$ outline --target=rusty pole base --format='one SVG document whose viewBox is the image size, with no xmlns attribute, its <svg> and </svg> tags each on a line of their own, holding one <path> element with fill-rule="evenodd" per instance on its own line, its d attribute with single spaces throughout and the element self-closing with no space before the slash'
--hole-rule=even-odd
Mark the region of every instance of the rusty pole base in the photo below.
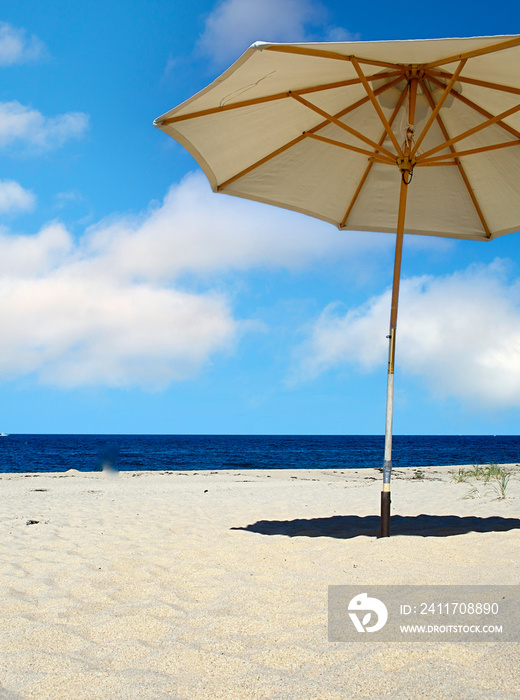
<svg viewBox="0 0 520 700">
<path fill-rule="evenodd" d="M 380 537 L 390 537 L 390 503 L 391 505 L 390 491 L 381 491 L 381 530 Z"/>
</svg>

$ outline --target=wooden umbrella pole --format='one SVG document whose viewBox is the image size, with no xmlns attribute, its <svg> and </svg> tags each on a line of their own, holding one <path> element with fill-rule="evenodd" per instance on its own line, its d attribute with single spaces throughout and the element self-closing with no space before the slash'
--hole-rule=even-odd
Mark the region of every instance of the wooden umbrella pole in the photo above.
<svg viewBox="0 0 520 700">
<path fill-rule="evenodd" d="M 393 411 L 394 379 L 395 348 L 401 264 L 407 193 L 408 187 L 403 178 L 401 182 L 399 203 L 398 222 L 394 266 L 390 322 L 387 391 L 384 462 L 383 469 L 383 489 L 381 495 L 381 537 L 390 537 L 390 517 L 391 491 L 390 487 L 392 464 L 392 433 Z"/>
<path fill-rule="evenodd" d="M 395 352 L 399 291 L 403 242 L 408 186 L 412 180 L 414 163 L 412 161 L 414 126 L 418 80 L 416 71 L 412 70 L 408 76 L 408 126 L 402 157 L 397 159 L 397 164 L 401 173 L 401 180 L 398 212 L 396 244 L 394 264 L 392 296 L 390 322 L 387 385 L 386 424 L 385 425 L 385 446 L 383 472 L 383 487 L 381 495 L 381 538 L 390 536 L 391 475 L 392 465 L 392 436 Z"/>
</svg>

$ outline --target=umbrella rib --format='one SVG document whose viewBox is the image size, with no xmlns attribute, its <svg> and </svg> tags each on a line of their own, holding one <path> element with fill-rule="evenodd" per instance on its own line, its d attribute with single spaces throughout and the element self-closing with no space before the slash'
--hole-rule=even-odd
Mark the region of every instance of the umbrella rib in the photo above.
<svg viewBox="0 0 520 700">
<path fill-rule="evenodd" d="M 224 182 L 217 186 L 217 191 L 220 191 L 232 182 L 267 162 L 274 157 L 282 153 L 298 143 L 305 137 L 329 125 L 331 120 L 327 119 L 326 120 L 279 148 L 269 154 L 258 161 L 239 172 Z M 356 103 L 351 105 L 335 115 L 336 119 L 340 118 L 368 101 L 368 97 L 364 97 Z M 401 72 L 398 77 L 376 90 L 376 95 L 392 87 L 401 80 Z"/>
<path fill-rule="evenodd" d="M 237 173 L 227 180 L 216 186 L 217 192 L 222 190 L 227 186 L 238 179 L 259 167 L 273 158 L 287 150 L 301 141 L 308 135 L 304 132 L 297 137 L 269 154 L 241 171 Z"/>
<path fill-rule="evenodd" d="M 450 91 L 454 97 L 488 119 L 492 118 L 494 115 L 486 110 L 476 103 L 454 90 Z M 520 132 L 504 122 L 498 120 L 497 125 L 517 138 L 520 138 Z M 443 87 L 444 84 L 428 73 L 428 76 L 432 82 Z"/>
<path fill-rule="evenodd" d="M 501 149 L 520 145 L 520 140 L 514 140 L 516 141 L 511 141 L 494 144 L 483 147 L 476 148 L 463 151 L 453 151 L 456 155 L 457 158 Z M 441 154 L 441 155 L 430 158 L 424 161 L 419 161 L 416 165 L 429 165 L 439 161 L 453 157 L 453 154 Z"/>
<path fill-rule="evenodd" d="M 350 79 L 333 83 L 325 84 L 296 90 L 292 91 L 299 94 L 310 94 L 321 91 L 344 87 L 348 87 L 352 85 L 357 85 L 361 82 L 359 78 L 352 78 Z M 394 69 L 396 70 L 387 71 L 383 73 L 376 73 L 369 76 L 367 78 L 370 82 L 377 81 L 388 78 L 393 78 L 400 75 L 402 78 L 403 71 L 399 69 Z"/>
<path fill-rule="evenodd" d="M 477 126 L 462 133 L 457 136 L 452 138 L 447 141 L 424 153 L 420 156 L 420 160 L 424 160 L 435 153 L 476 133 L 486 128 L 519 111 L 520 111 L 520 105 L 516 105 L 516 106 L 489 119 Z"/>
<path fill-rule="evenodd" d="M 348 219 L 369 175 L 375 161 L 376 160 L 371 160 L 368 165 L 363 175 L 353 196 L 346 212 L 340 224 L 340 228 L 344 228 Z M 397 115 L 401 108 L 407 93 L 407 85 L 403 89 L 392 114 L 389 120 L 390 127 L 392 125 Z M 380 145 L 387 139 L 387 133 L 385 129 L 378 144 Z"/>
<path fill-rule="evenodd" d="M 458 81 L 462 83 L 465 83 L 508 93 L 520 95 L 520 88 L 505 85 L 498 83 L 494 83 L 473 78 L 466 76 L 459 76 Z M 435 70 L 428 70 L 427 73 L 431 76 L 435 76 L 448 79 L 452 77 L 452 73 L 447 71 Z"/>
<path fill-rule="evenodd" d="M 210 108 L 189 113 L 166 118 L 155 122 L 158 126 L 163 126 L 187 120 L 232 110 L 264 103 L 283 99 L 288 97 L 288 93 L 284 92 L 258 98 L 247 100 L 226 105 L 220 105 L 217 107 Z"/>
<path fill-rule="evenodd" d="M 369 145 L 377 151 L 381 151 L 391 158 L 395 159 L 395 154 L 368 138 L 361 133 L 341 121 L 336 117 L 330 114 L 303 98 L 296 94 L 292 93 L 291 96 L 298 102 L 319 114 L 327 120 Z"/>
<path fill-rule="evenodd" d="M 345 143 L 341 142 L 309 132 L 305 132 L 307 137 L 338 147 L 368 156 L 376 162 L 392 165 L 395 165 L 395 159 L 386 158 L 376 153 Z"/>
<path fill-rule="evenodd" d="M 299 46 L 281 45 L 273 45 L 262 47 L 261 50 L 274 51 L 284 53 L 289 53 L 301 55 L 305 55 L 310 57 L 325 58 L 345 61 L 350 62 L 353 57 L 334 52 L 316 49 L 310 49 Z M 358 57 L 358 62 L 370 65 L 398 69 L 400 66 L 394 63 Z"/>
<path fill-rule="evenodd" d="M 285 99 L 291 96 L 291 91 L 284 92 L 257 98 L 242 101 L 185 114 L 166 118 L 161 121 L 156 121 L 157 126 L 162 126 L 199 117 L 207 116 L 218 113 L 283 99 Z M 294 91 L 294 93 L 301 94 L 311 94 L 317 92 L 352 86 L 361 84 L 361 80 L 357 78 L 306 88 Z M 402 71 L 390 71 L 383 74 L 376 74 L 366 77 L 370 81 L 382 79 L 389 77 L 402 76 Z"/>
<path fill-rule="evenodd" d="M 392 142 L 397 153 L 400 157 L 403 156 L 402 150 L 377 100 L 371 87 L 359 65 L 357 58 L 352 55 L 351 60 L 353 65 L 367 93 L 369 98 L 377 113 L 383 125 L 388 136 Z"/>
<path fill-rule="evenodd" d="M 300 46 L 280 45 L 263 46 L 261 50 L 265 50 L 304 55 L 313 57 L 334 59 L 337 60 L 350 61 L 354 58 L 357 62 L 371 65 L 392 68 L 397 68 L 399 64 L 359 57 L 349 56 L 330 51 L 306 48 Z M 432 68 L 462 60 L 475 57 L 516 47 L 520 45 L 520 37 L 514 37 L 514 38 L 485 47 L 462 53 L 449 56 L 439 60 L 430 62 L 421 66 L 424 69 Z"/>
<path fill-rule="evenodd" d="M 492 236 L 488 225 L 466 173 L 462 163 L 460 162 L 459 158 L 462 154 L 457 152 L 453 145 L 450 145 L 449 148 L 451 152 L 450 157 L 455 157 L 455 164 L 457 165 L 459 172 L 467 190 L 474 207 L 480 220 L 488 239 Z M 449 134 L 442 118 L 440 114 L 437 114 L 436 119 L 440 128 L 444 138 L 449 142 Z M 425 83 L 423 83 L 423 90 L 431 108 L 434 109 L 435 103 L 430 91 Z"/>
<path fill-rule="evenodd" d="M 440 167 L 457 166 L 458 164 L 455 154 L 451 154 L 450 158 L 455 158 L 455 160 L 443 161 L 431 161 L 419 163 L 414 164 L 417 167 Z"/>
<path fill-rule="evenodd" d="M 450 93 L 452 88 L 456 81 L 459 74 L 465 66 L 467 58 L 459 62 L 459 64 L 448 84 L 446 86 L 442 95 L 436 105 L 432 108 L 433 110 L 426 124 L 422 130 L 413 147 L 410 156 L 413 158 L 417 152 L 421 144 L 436 118 L 442 106 Z"/>
<path fill-rule="evenodd" d="M 472 58 L 495 52 L 504 50 L 515 47 L 520 45 L 520 37 L 515 37 L 515 38 L 485 47 L 467 52 L 446 57 L 442 59 L 425 64 L 422 68 L 427 69 L 439 66 L 445 64 L 453 63 L 460 60 Z"/>
</svg>

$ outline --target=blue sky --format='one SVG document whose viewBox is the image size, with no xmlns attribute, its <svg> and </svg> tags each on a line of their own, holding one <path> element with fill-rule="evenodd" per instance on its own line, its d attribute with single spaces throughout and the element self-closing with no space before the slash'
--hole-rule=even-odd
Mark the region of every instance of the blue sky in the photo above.
<svg viewBox="0 0 520 700">
<path fill-rule="evenodd" d="M 285 0 L 239 0 L 178 2 L 147 0 L 33 3 L 22 0 L 1 8 L 0 46 L 0 430 L 13 433 L 202 433 L 383 434 L 386 384 L 386 344 L 394 239 L 391 235 L 340 233 L 330 225 L 275 208 L 213 194 L 197 165 L 185 150 L 152 126 L 153 119 L 205 86 L 255 41 L 406 39 L 520 33 L 520 8 L 514 3 L 490 9 L 485 2 L 457 2 L 440 12 L 431 6 Z M 417 237 L 405 238 L 398 340 L 394 429 L 395 434 L 516 434 L 520 415 L 520 234 L 514 233 L 487 244 Z"/>
</svg>

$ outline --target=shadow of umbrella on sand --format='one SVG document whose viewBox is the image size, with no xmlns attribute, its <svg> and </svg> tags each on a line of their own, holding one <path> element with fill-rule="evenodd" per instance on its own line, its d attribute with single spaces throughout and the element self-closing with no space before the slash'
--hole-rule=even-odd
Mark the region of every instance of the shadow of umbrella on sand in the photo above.
<svg viewBox="0 0 520 700">
<path fill-rule="evenodd" d="M 286 521 L 264 520 L 242 527 L 232 527 L 231 530 L 243 530 L 265 535 L 285 535 L 291 537 L 327 537 L 348 539 L 360 536 L 376 537 L 379 533 L 379 518 L 375 516 L 366 516 L 346 515 L 323 518 L 297 519 Z M 520 519 L 516 518 L 463 516 L 447 515 L 441 516 L 422 514 L 415 516 L 393 516 L 392 530 L 394 535 L 427 537 L 425 536 L 444 537 L 472 532 L 503 532 L 517 529 L 520 530 Z"/>
<path fill-rule="evenodd" d="M 520 229 L 520 35 L 508 36 L 408 41 L 277 44 L 257 42 L 207 88 L 155 120 L 154 124 L 187 148 L 204 171 L 215 191 L 284 207 L 333 223 L 341 230 L 390 232 L 397 234 L 390 319 L 383 487 L 381 497 L 381 536 L 389 536 L 394 373 L 399 284 L 404 233 L 486 241 Z"/>
</svg>

